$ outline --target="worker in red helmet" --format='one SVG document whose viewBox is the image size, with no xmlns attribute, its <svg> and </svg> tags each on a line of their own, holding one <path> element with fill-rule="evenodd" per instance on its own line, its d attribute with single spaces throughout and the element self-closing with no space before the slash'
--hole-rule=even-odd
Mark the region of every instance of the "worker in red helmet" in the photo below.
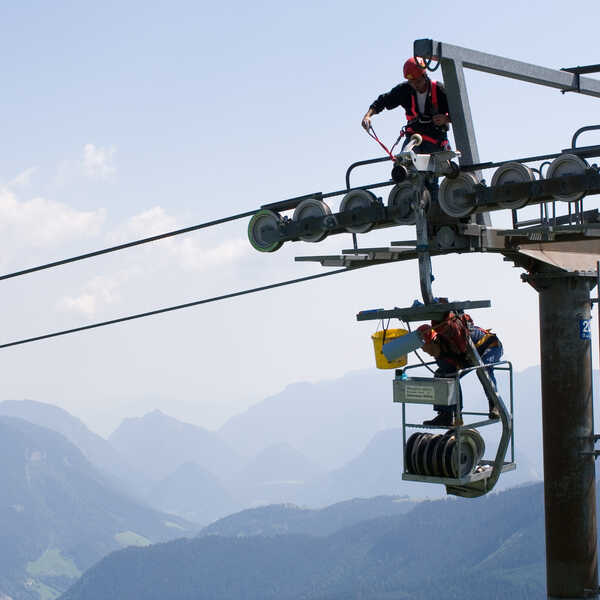
<svg viewBox="0 0 600 600">
<path fill-rule="evenodd" d="M 396 86 L 390 91 L 379 96 L 371 105 L 362 120 L 362 125 L 368 132 L 371 125 L 371 118 L 385 109 L 391 110 L 399 106 L 403 107 L 406 112 L 407 123 L 404 130 L 407 135 L 405 145 L 412 134 L 417 133 L 422 136 L 423 142 L 418 146 L 414 148 L 414 152 L 427 154 L 449 149 L 447 136 L 450 120 L 447 98 L 443 85 L 429 79 L 423 60 L 410 57 L 404 64 L 404 76 L 406 81 Z"/>
</svg>

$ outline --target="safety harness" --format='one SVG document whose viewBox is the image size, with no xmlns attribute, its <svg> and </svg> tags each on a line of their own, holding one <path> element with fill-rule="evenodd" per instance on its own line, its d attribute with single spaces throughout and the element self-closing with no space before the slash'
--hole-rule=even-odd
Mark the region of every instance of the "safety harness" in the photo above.
<svg viewBox="0 0 600 600">
<path fill-rule="evenodd" d="M 416 96 L 416 91 L 412 90 L 411 95 L 411 109 L 406 111 L 406 117 L 408 122 L 413 121 L 422 115 L 418 112 Z M 431 101 L 432 107 L 434 114 L 438 114 L 439 110 L 438 97 L 438 83 L 435 81 L 430 81 L 431 97 Z"/>
<path fill-rule="evenodd" d="M 400 137 L 406 134 L 411 135 L 415 132 L 412 125 L 417 122 L 426 123 L 431 122 L 431 119 L 426 119 L 418 110 L 416 92 L 412 89 L 411 98 L 411 109 L 406 111 L 406 116 L 408 124 L 403 129 Z M 435 81 L 430 81 L 431 99 L 431 103 L 433 114 L 439 114 L 438 93 L 438 83 Z M 440 140 L 419 132 L 423 140 L 441 146 L 439 147 L 444 148 L 449 144 L 448 140 Z"/>
<path fill-rule="evenodd" d="M 369 124 L 367 131 L 368 135 L 374 139 L 383 149 L 387 153 L 391 160 L 397 160 L 393 153 L 394 149 L 405 135 L 411 135 L 416 133 L 411 125 L 418 123 L 431 123 L 431 118 L 424 117 L 418 110 L 416 96 L 416 92 L 412 89 L 411 98 L 411 109 L 406 111 L 407 125 L 402 128 L 398 137 L 391 149 L 388 149 L 375 132 L 374 128 Z M 434 115 L 439 113 L 438 94 L 438 83 L 434 81 L 430 81 L 431 88 L 431 104 Z M 441 140 L 432 137 L 420 132 L 418 132 L 424 141 L 437 145 L 442 149 L 445 149 L 449 143 L 447 139 Z"/>
</svg>

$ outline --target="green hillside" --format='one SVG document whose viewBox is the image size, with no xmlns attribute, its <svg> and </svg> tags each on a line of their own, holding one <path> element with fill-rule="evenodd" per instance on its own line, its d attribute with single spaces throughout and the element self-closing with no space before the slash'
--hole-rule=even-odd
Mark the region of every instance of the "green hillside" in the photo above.
<svg viewBox="0 0 600 600">
<path fill-rule="evenodd" d="M 443 598 L 447 600 L 545 598 L 542 486 L 537 484 L 473 500 L 457 499 L 421 502 L 409 513 L 364 521 L 323 537 L 295 535 L 236 537 L 211 536 L 176 541 L 145 548 L 130 548 L 109 555 L 84 575 L 60 600 L 138 599 L 142 600 L 208 598 L 212 600 L 375 600 Z"/>
<path fill-rule="evenodd" d="M 292 504 L 280 504 L 244 510 L 219 520 L 201 530 L 200 536 L 216 535 L 230 537 L 244 537 L 257 535 L 270 536 L 288 533 L 306 534 L 318 536 L 327 536 L 343 528 L 371 518 L 408 513 L 415 505 L 415 501 L 405 496 L 381 496 L 373 498 L 357 498 L 319 509 L 302 508 Z"/>
<path fill-rule="evenodd" d="M 6 595 L 16 600 L 35 600 L 53 598 L 69 587 L 79 575 L 105 555 L 126 545 L 164 541 L 193 532 L 184 520 L 164 515 L 141 505 L 111 487 L 77 449 L 60 434 L 13 417 L 0 417 L 0 470 L 3 475 L 3 484 L 0 488 L 0 596 Z"/>
</svg>

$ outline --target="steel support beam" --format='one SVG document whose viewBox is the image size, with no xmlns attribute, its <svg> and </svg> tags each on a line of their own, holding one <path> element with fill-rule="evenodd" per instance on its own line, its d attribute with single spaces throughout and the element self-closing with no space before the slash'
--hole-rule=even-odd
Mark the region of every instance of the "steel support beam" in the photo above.
<svg viewBox="0 0 600 600">
<path fill-rule="evenodd" d="M 596 597 L 598 580 L 594 458 L 592 454 L 594 447 L 591 356 L 591 341 L 583 334 L 582 321 L 590 319 L 590 291 L 595 278 L 542 267 L 543 271 L 523 277 L 539 292 L 543 438 L 547 584 L 547 594 L 550 599 L 575 599 Z"/>
<path fill-rule="evenodd" d="M 444 83 L 448 99 L 450 114 L 452 118 L 452 127 L 457 149 L 461 151 L 460 165 L 476 165 L 480 160 L 472 117 L 463 67 L 459 62 L 452 60 L 441 60 L 441 66 Z M 491 217 L 486 213 L 475 215 L 475 222 L 481 225 L 491 226 Z"/>
<path fill-rule="evenodd" d="M 567 91 L 574 91 L 591 96 L 600 97 L 600 81 L 564 71 L 546 68 L 429 39 L 415 40 L 413 47 L 414 55 L 429 59 L 440 60 L 452 121 L 453 132 L 457 147 L 462 152 L 461 165 L 475 164 L 480 162 L 464 73 L 466 68 Z M 484 213 L 476 216 L 477 223 L 491 226 L 491 217 Z"/>
<path fill-rule="evenodd" d="M 455 62 L 466 68 L 519 80 L 565 91 L 576 91 L 582 94 L 596 97 L 600 97 L 600 80 L 587 77 L 579 77 L 579 87 L 577 87 L 577 75 L 561 70 L 547 68 L 520 61 L 481 52 L 429 39 L 421 39 L 414 42 L 414 54 L 425 58 L 436 57 L 442 61 L 442 67 L 445 62 Z"/>
<path fill-rule="evenodd" d="M 450 113 L 452 117 L 452 128 L 457 147 L 461 151 L 460 165 L 468 165 L 480 163 L 480 159 L 472 117 L 463 67 L 460 62 L 452 60 L 441 60 L 441 66 L 444 83 L 448 99 Z"/>
</svg>

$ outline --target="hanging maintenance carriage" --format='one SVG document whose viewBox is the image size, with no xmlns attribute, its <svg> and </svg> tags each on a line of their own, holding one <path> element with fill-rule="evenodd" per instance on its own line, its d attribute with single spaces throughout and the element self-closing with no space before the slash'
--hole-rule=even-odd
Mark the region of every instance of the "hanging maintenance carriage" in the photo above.
<svg viewBox="0 0 600 600">
<path fill-rule="evenodd" d="M 403 480 L 442 484 L 446 486 L 447 493 L 467 497 L 476 497 L 488 492 L 495 486 L 500 474 L 516 469 L 514 443 L 513 416 L 513 369 L 509 360 L 483 364 L 474 344 L 467 350 L 472 366 L 457 370 L 453 376 L 437 377 L 409 376 L 410 370 L 435 364 L 428 362 L 406 366 L 408 352 L 415 351 L 424 344 L 417 331 L 410 333 L 405 329 L 392 330 L 392 336 L 387 335 L 388 328 L 373 335 L 377 368 L 396 368 L 393 383 L 393 402 L 402 404 L 402 427 L 404 458 Z M 397 318 L 406 323 L 428 320 L 439 320 L 446 312 L 487 307 L 492 304 L 488 301 L 440 303 L 387 310 L 369 310 L 360 312 L 357 316 L 358 321 L 387 320 Z M 495 407 L 497 418 L 486 412 L 464 410 L 461 377 L 476 373 L 481 382 L 490 406 Z M 409 422 L 406 413 L 416 406 L 442 406 L 455 410 L 455 424 L 451 427 Z M 507 406 L 487 373 L 490 368 L 508 374 L 509 401 Z M 501 429 L 495 453 L 486 459 L 486 444 L 478 429 L 490 426 Z M 426 430 L 407 436 L 407 432 L 414 429 Z M 444 430 L 443 433 L 430 433 L 436 431 Z"/>
</svg>

